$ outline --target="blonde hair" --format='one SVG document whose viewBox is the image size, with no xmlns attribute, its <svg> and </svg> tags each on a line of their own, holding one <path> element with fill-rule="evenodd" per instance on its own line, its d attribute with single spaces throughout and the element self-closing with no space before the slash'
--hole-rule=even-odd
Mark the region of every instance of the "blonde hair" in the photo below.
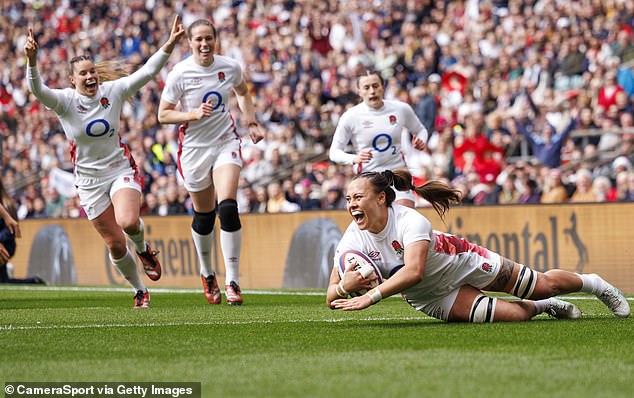
<svg viewBox="0 0 634 398">
<path fill-rule="evenodd" d="M 95 62 L 95 68 L 99 76 L 99 82 L 112 81 L 130 75 L 130 66 L 126 64 L 123 60 L 118 59 L 116 60 L 112 60 Z M 74 72 L 74 64 L 83 61 L 90 61 L 94 62 L 90 56 L 86 55 L 82 55 L 71 58 L 70 62 L 70 72 L 71 76 Z M 74 83 L 70 85 L 74 88 Z"/>
</svg>

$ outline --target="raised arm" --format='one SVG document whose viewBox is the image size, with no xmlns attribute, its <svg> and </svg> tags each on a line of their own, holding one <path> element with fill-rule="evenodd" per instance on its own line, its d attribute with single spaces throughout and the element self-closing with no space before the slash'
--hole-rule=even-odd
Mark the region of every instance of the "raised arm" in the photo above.
<svg viewBox="0 0 634 398">
<path fill-rule="evenodd" d="M 39 50 L 39 46 L 34 36 L 31 28 L 30 27 L 24 48 L 24 52 L 27 59 L 27 71 L 26 75 L 28 88 L 42 104 L 54 110 L 58 114 L 63 112 L 63 96 L 59 90 L 53 90 L 44 85 L 41 80 L 37 67 L 37 55 Z"/>
<path fill-rule="evenodd" d="M 165 44 L 154 54 L 153 54 L 143 66 L 129 76 L 124 78 L 127 83 L 126 93 L 128 97 L 133 94 L 149 81 L 164 67 L 175 46 L 185 33 L 185 30 L 180 22 L 179 16 L 176 15 L 173 22 L 169 37 Z"/>
</svg>

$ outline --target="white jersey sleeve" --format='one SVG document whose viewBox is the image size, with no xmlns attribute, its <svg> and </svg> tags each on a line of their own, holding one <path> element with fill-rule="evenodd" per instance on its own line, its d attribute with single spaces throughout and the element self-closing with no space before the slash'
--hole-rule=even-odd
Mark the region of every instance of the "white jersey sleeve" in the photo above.
<svg viewBox="0 0 634 398">
<path fill-rule="evenodd" d="M 337 125 L 329 152 L 329 157 L 332 162 L 343 164 L 352 165 L 356 154 L 348 153 L 344 150 L 351 139 L 354 129 L 350 122 L 351 117 L 349 112 L 344 112 Z"/>
<path fill-rule="evenodd" d="M 123 86 L 123 97 L 128 98 L 136 93 L 140 88 L 151 80 L 163 67 L 167 61 L 170 55 L 162 50 L 159 50 L 149 58 L 147 62 L 139 69 L 130 75 L 118 80 L 118 83 Z"/>
<path fill-rule="evenodd" d="M 51 89 L 42 83 L 37 66 L 27 67 L 27 83 L 29 89 L 40 102 L 60 115 L 65 113 L 69 102 L 68 89 Z"/>
<path fill-rule="evenodd" d="M 419 120 L 414 111 L 409 104 L 402 103 L 406 106 L 404 106 L 405 126 L 409 132 L 413 135 L 417 137 L 426 143 L 429 137 L 429 134 L 427 130 L 420 120 Z"/>
</svg>

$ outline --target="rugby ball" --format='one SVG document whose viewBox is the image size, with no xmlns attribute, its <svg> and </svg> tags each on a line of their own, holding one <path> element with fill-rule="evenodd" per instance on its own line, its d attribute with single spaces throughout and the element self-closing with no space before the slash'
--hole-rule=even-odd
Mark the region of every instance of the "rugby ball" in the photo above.
<svg viewBox="0 0 634 398">
<path fill-rule="evenodd" d="M 378 286 L 383 280 L 379 269 L 370 258 L 360 251 L 352 250 L 348 250 L 341 254 L 337 270 L 340 278 L 343 278 L 343 273 L 347 270 L 351 269 L 360 272 L 365 279 L 373 274 L 377 276 L 377 279 L 371 282 L 372 288 Z M 350 296 L 355 297 L 368 293 L 366 289 L 362 289 L 355 292 L 350 292 Z"/>
</svg>

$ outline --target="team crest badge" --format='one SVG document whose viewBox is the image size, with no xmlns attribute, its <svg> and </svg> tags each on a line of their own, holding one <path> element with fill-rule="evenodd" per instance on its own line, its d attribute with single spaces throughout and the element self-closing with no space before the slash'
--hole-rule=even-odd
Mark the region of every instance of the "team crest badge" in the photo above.
<svg viewBox="0 0 634 398">
<path fill-rule="evenodd" d="M 218 79 L 220 82 L 224 82 L 226 80 L 224 72 L 218 72 Z"/>
<path fill-rule="evenodd" d="M 394 240 L 392 243 L 392 246 L 398 255 L 403 255 L 404 250 L 402 246 L 398 241 Z"/>
<path fill-rule="evenodd" d="M 389 118 L 389 123 L 392 125 L 396 125 L 397 123 L 397 119 L 395 115 L 390 115 Z"/>
<path fill-rule="evenodd" d="M 128 177 L 124 177 L 124 182 L 126 183 L 130 183 L 130 178 Z"/>
<path fill-rule="evenodd" d="M 492 272 L 492 268 L 493 268 L 490 264 L 486 263 L 484 263 L 481 265 L 481 269 L 486 272 L 488 273 Z"/>
<path fill-rule="evenodd" d="M 108 109 L 110 107 L 110 103 L 108 98 L 107 97 L 103 97 L 100 99 L 100 103 L 101 105 L 104 109 Z"/>
</svg>

